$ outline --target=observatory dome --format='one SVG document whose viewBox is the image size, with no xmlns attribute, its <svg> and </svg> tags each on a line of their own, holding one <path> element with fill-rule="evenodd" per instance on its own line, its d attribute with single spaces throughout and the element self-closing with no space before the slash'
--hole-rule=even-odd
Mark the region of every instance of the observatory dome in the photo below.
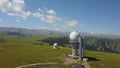
<svg viewBox="0 0 120 68">
<path fill-rule="evenodd" d="M 70 33 L 70 37 L 69 35 L 71 41 L 75 41 L 78 42 L 80 37 L 80 33 L 78 31 L 74 31 Z"/>
<path fill-rule="evenodd" d="M 53 46 L 56 47 L 58 46 L 58 43 L 54 43 Z"/>
</svg>

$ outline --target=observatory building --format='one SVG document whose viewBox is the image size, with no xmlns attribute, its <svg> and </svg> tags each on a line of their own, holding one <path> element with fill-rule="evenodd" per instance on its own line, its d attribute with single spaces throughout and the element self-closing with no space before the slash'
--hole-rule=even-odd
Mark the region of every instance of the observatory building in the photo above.
<svg viewBox="0 0 120 68">
<path fill-rule="evenodd" d="M 57 49 L 58 47 L 58 43 L 54 43 L 53 45 L 53 49 Z"/>
<path fill-rule="evenodd" d="M 73 31 L 72 33 L 71 31 L 69 38 L 70 38 L 70 42 L 72 47 L 72 53 L 71 57 L 76 58 L 83 59 L 84 55 L 84 48 L 83 43 L 83 39 L 79 32 L 77 31 Z M 79 49 L 79 53 L 78 51 Z"/>
</svg>

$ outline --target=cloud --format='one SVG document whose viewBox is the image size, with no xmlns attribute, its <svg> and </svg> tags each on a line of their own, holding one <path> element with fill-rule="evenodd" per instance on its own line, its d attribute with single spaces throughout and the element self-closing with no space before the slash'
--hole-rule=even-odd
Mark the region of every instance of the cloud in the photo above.
<svg viewBox="0 0 120 68">
<path fill-rule="evenodd" d="M 50 14 L 46 15 L 39 12 L 36 12 L 32 14 L 34 17 L 38 17 L 41 21 L 49 23 L 54 23 L 59 21 L 63 21 L 61 20 L 63 19 L 55 15 L 48 15 Z"/>
<path fill-rule="evenodd" d="M 68 28 L 73 28 L 79 25 L 79 22 L 76 20 L 69 20 L 63 24 L 62 27 L 63 28 L 67 29 Z"/>
<path fill-rule="evenodd" d="M 73 27 L 77 26 L 79 22 L 76 20 L 69 20 L 68 22 L 67 20 L 67 24 L 66 22 L 67 26 Z"/>
<path fill-rule="evenodd" d="M 14 11 L 17 12 L 23 12 L 25 4 L 24 0 L 12 0 L 10 3 L 10 0 L 8 5 L 7 5 L 9 9 L 10 7 L 12 11 L 13 9 L 13 13 Z"/>
<path fill-rule="evenodd" d="M 10 16 L 15 16 L 19 19 L 23 19 L 23 20 L 27 18 L 29 15 L 30 17 L 30 13 L 32 12 L 28 11 L 24 11 L 25 4 L 24 0 L 1 0 L 0 5 L 0 12 L 1 10 L 4 14 L 5 13 Z"/>
<path fill-rule="evenodd" d="M 25 9 L 25 4 L 24 0 L 1 0 L 0 5 L 0 11 L 2 11 L 2 12 L 7 14 L 9 16 L 14 16 L 18 19 L 16 21 L 24 20 L 28 17 L 31 16 L 39 18 L 41 21 L 48 23 L 51 23 L 49 24 L 57 22 L 62 21 L 62 18 L 61 18 L 57 16 L 56 17 L 56 12 L 52 9 L 50 9 L 50 10 L 46 8 L 42 9 L 38 8 L 38 11 L 40 12 L 32 12 L 23 10 Z"/>
<path fill-rule="evenodd" d="M 46 15 L 45 19 L 42 20 L 49 23 L 54 23 L 58 21 L 62 21 L 62 19 L 61 18 L 54 15 Z"/>
<path fill-rule="evenodd" d="M 37 17 L 41 19 L 41 18 L 45 17 L 44 14 L 38 13 L 40 12 L 36 12 L 32 14 L 34 17 Z"/>
<path fill-rule="evenodd" d="M 39 13 L 40 12 L 43 12 L 41 8 L 38 8 Z"/>
<path fill-rule="evenodd" d="M 53 27 L 57 28 L 56 29 L 57 31 L 59 26 L 60 28 L 58 29 L 63 28 L 67 28 L 65 29 L 69 28 L 73 28 L 77 26 L 78 26 L 79 22 L 78 21 L 73 19 L 74 20 L 69 20 L 68 17 L 66 22 L 66 18 L 65 18 L 58 16 L 57 15 L 56 11 L 53 9 L 49 9 L 45 7 L 43 8 L 38 8 L 37 11 L 32 12 L 28 10 L 26 12 L 25 5 L 26 5 L 24 0 L 0 0 L 0 11 L 8 15 L 8 16 L 12 16 L 16 17 L 16 22 L 21 22 L 19 21 L 24 20 L 28 18 L 29 16 L 37 18 L 41 21 L 45 23 L 53 24 L 53 25 Z M 54 25 L 58 25 L 56 26 L 54 26 Z"/>
<path fill-rule="evenodd" d="M 55 15 L 57 13 L 52 9 L 48 10 L 47 9 L 47 13 L 53 15 Z"/>
<path fill-rule="evenodd" d="M 6 12 L 7 8 L 6 4 L 8 4 L 8 1 L 6 0 L 1 0 L 0 3 L 0 9 L 2 12 Z"/>
<path fill-rule="evenodd" d="M 8 13 L 9 16 L 16 16 L 16 14 L 12 13 Z"/>
</svg>

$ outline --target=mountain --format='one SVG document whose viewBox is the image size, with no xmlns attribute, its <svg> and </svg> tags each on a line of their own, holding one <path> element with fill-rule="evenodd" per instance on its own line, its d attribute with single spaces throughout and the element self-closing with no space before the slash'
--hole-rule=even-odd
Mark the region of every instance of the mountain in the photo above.
<svg viewBox="0 0 120 68">
<path fill-rule="evenodd" d="M 92 33 L 94 32 L 90 33 L 92 37 L 93 36 L 101 37 L 110 38 L 120 38 L 120 35 L 110 34 L 98 33 Z"/>
<path fill-rule="evenodd" d="M 49 38 L 47 38 L 41 41 L 46 42 L 48 42 L 46 43 L 53 44 L 55 42 L 59 43 L 61 46 L 64 46 L 64 44 L 69 44 L 69 37 L 68 37 L 70 33 L 70 32 L 54 31 L 43 29 L 38 29 L 40 30 L 36 29 L 27 29 L 21 28 L 5 27 L 0 27 L 0 34 L 12 35 L 19 36 L 28 36 L 26 37 L 35 36 L 52 36 Z M 108 52 L 120 53 L 120 36 L 118 35 L 102 34 L 95 33 L 93 34 L 85 32 L 81 32 L 81 35 L 84 36 L 85 36 L 84 41 L 85 44 L 83 45 L 86 45 L 86 49 L 91 50 L 105 51 Z M 1 41 L 5 41 L 3 40 L 1 39 Z M 61 37 L 62 35 L 63 37 L 63 38 Z M 58 37 L 53 37 L 56 36 Z"/>
<path fill-rule="evenodd" d="M 64 36 L 68 35 L 68 32 L 57 31 L 53 31 L 45 29 L 27 29 L 21 28 L 7 27 L 0 27 L 0 34 L 14 35 L 23 36 L 35 36 L 33 35 L 39 36 L 43 35 L 44 36 Z"/>
<path fill-rule="evenodd" d="M 50 30 L 44 29 L 27 29 L 21 28 L 7 27 L 0 27 L 0 34 L 14 35 L 23 36 L 32 36 L 36 35 L 39 36 L 43 35 L 44 36 L 69 36 L 70 32 L 67 32 L 63 31 L 65 32 L 61 31 Z M 97 33 L 90 33 L 84 32 L 80 32 L 82 36 L 92 36 L 95 37 L 93 36 L 98 37 L 113 38 L 120 38 L 120 35 L 107 34 Z"/>
</svg>

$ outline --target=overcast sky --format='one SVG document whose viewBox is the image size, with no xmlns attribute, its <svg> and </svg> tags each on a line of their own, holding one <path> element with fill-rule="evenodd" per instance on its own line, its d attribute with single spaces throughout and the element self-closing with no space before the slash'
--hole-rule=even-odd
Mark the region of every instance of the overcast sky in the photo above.
<svg viewBox="0 0 120 68">
<path fill-rule="evenodd" d="M 45 29 L 54 30 L 67 31 L 71 31 L 75 30 L 83 32 L 101 33 L 114 34 L 120 34 L 120 0 L 0 0 L 0 27 L 14 27 L 19 28 L 38 29 Z"/>
</svg>

